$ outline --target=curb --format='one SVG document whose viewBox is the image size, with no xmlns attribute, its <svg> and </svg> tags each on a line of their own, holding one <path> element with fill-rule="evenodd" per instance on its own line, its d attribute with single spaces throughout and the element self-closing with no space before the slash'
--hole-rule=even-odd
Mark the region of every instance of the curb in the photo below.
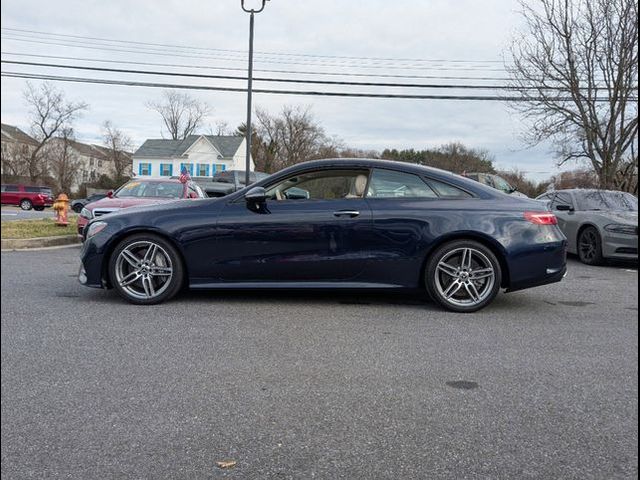
<svg viewBox="0 0 640 480">
<path fill-rule="evenodd" d="M 72 245 L 81 243 L 79 236 L 74 234 L 75 235 L 69 235 L 37 238 L 15 239 L 1 239 L 1 251 L 10 250 L 38 249 L 48 247 L 52 247 Z"/>
</svg>

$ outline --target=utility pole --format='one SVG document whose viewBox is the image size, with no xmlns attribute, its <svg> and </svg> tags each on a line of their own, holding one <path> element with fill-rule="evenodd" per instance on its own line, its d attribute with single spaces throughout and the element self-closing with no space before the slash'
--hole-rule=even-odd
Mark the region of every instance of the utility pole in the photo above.
<svg viewBox="0 0 640 480">
<path fill-rule="evenodd" d="M 245 185 L 250 185 L 250 167 L 252 136 L 252 126 L 251 122 L 252 118 L 252 97 L 253 63 L 253 49 L 254 27 L 254 14 L 259 13 L 263 11 L 267 0 L 261 0 L 261 7 L 258 9 L 249 9 L 245 8 L 245 0 L 241 0 L 241 6 L 244 12 L 250 13 L 249 55 L 248 62 L 248 77 L 247 100 L 247 116 L 245 137 L 246 143 L 245 174 Z"/>
</svg>

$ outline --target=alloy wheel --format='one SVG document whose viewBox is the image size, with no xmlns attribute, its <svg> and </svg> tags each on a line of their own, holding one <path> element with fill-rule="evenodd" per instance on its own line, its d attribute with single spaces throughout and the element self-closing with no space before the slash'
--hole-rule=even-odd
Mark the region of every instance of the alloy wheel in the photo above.
<svg viewBox="0 0 640 480">
<path fill-rule="evenodd" d="M 589 262 L 594 260 L 598 253 L 598 240 L 595 232 L 591 229 L 587 229 L 581 234 L 579 243 L 580 255 L 583 261 Z"/>
<path fill-rule="evenodd" d="M 492 263 L 484 253 L 474 248 L 465 247 L 451 250 L 441 258 L 436 267 L 435 274 L 435 285 L 439 293 L 446 302 L 459 307 L 472 307 L 480 304 L 492 295 L 496 274 Z"/>
<path fill-rule="evenodd" d="M 158 297 L 169 287 L 174 273 L 171 258 L 165 249 L 157 243 L 145 240 L 135 242 L 128 245 L 119 253 L 115 266 L 115 279 L 119 286 L 127 295 L 140 300 L 148 300 Z"/>
</svg>

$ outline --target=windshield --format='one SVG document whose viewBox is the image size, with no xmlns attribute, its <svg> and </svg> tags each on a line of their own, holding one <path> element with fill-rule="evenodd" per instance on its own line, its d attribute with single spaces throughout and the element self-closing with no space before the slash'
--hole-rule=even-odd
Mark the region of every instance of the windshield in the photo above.
<svg viewBox="0 0 640 480">
<path fill-rule="evenodd" d="M 506 180 L 499 176 L 495 175 L 491 178 L 493 178 L 494 185 L 496 189 L 500 190 L 506 193 L 511 193 L 515 190 L 514 189 Z"/>
<path fill-rule="evenodd" d="M 184 187 L 182 184 L 178 183 L 159 181 L 131 181 L 120 188 L 113 196 L 120 198 L 127 197 L 148 198 L 152 197 L 175 198 L 183 198 Z"/>
<path fill-rule="evenodd" d="M 603 210 L 626 211 L 638 211 L 638 199 L 629 193 L 624 192 L 602 191 L 588 191 L 576 193 L 578 210 Z"/>
</svg>

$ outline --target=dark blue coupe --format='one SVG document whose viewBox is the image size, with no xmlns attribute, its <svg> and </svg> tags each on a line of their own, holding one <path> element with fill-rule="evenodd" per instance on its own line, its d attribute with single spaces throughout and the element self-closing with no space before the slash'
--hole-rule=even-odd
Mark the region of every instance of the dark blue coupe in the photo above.
<svg viewBox="0 0 640 480">
<path fill-rule="evenodd" d="M 501 288 L 512 291 L 560 281 L 566 273 L 566 239 L 558 228 L 555 216 L 540 202 L 508 196 L 496 190 L 448 172 L 405 163 L 361 159 L 317 160 L 292 166 L 229 196 L 129 209 L 93 220 L 86 228 L 79 282 L 95 288 L 115 288 L 124 299 L 137 304 L 155 304 L 169 299 L 186 286 L 192 289 L 293 288 L 406 289 L 425 289 L 442 307 L 459 312 L 473 312 L 491 303 Z"/>
</svg>

